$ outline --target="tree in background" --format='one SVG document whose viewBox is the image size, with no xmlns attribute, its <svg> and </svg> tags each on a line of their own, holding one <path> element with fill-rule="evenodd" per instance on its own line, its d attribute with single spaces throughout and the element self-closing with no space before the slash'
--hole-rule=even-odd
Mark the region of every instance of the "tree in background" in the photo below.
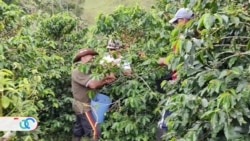
<svg viewBox="0 0 250 141">
<path fill-rule="evenodd" d="M 7 5 L 1 1 L 1 22 L 0 20 L 1 30 L 0 34 L 1 36 L 1 64 L 0 62 L 1 68 L 5 68 L 1 72 L 3 80 L 7 82 L 0 85 L 4 88 L 1 96 L 2 106 L 0 106 L 1 112 L 3 116 L 35 116 L 39 121 L 39 128 L 34 132 L 17 132 L 17 139 L 27 139 L 31 138 L 35 140 L 39 139 L 47 141 L 56 137 L 60 140 L 64 139 L 68 141 L 67 137 L 71 137 L 70 132 L 72 123 L 74 119 L 71 113 L 70 75 L 72 58 L 71 57 L 75 50 L 81 47 L 84 41 L 84 37 L 87 31 L 77 17 L 67 14 L 59 14 L 50 17 L 47 13 L 41 14 L 37 13 L 31 14 L 27 14 L 19 8 L 13 4 Z M 68 134 L 60 134 L 64 132 Z M 14 91 L 11 89 L 17 89 Z"/>
<path fill-rule="evenodd" d="M 77 16 L 79 17 L 83 14 L 84 6 L 83 8 L 85 0 L 70 0 L 72 1 L 64 0 L 2 0 L 5 2 L 9 4 L 15 4 L 21 7 L 25 12 L 30 13 L 34 13 L 39 11 L 40 10 L 44 12 L 50 13 L 52 15 L 60 12 L 64 12 L 73 13 Z"/>
</svg>

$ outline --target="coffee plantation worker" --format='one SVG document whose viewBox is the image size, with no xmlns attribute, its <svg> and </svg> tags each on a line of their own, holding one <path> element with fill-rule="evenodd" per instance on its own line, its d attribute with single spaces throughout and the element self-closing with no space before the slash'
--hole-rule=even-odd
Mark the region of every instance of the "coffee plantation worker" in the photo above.
<svg viewBox="0 0 250 141">
<path fill-rule="evenodd" d="M 116 79 L 114 75 L 112 74 L 107 75 L 103 78 L 100 80 L 96 80 L 92 79 L 90 74 L 85 74 L 81 72 L 80 72 L 77 68 L 72 70 L 71 82 L 72 86 L 73 99 L 73 109 L 76 115 L 76 121 L 73 127 L 73 136 L 72 141 L 80 141 L 81 137 L 85 136 L 90 137 L 92 141 L 97 141 L 101 134 L 100 133 L 100 128 L 98 124 L 96 124 L 95 120 L 91 112 L 90 101 L 90 99 L 87 94 L 89 90 L 94 90 L 102 87 L 106 84 L 108 84 L 112 83 Z M 79 50 L 75 57 L 73 61 L 75 63 L 83 63 L 81 64 L 91 63 L 93 60 L 95 55 L 99 54 L 95 51 L 89 48 L 84 48 Z"/>
<path fill-rule="evenodd" d="M 192 19 L 194 15 L 193 13 L 190 9 L 186 8 L 180 8 L 176 13 L 174 17 L 168 22 L 172 24 L 173 24 L 178 27 L 182 27 L 190 21 L 190 19 Z M 163 110 L 162 112 L 161 119 L 158 123 L 157 136 L 157 141 L 161 141 L 162 139 L 162 135 L 167 132 L 167 126 L 165 122 L 165 118 L 170 115 L 170 113 L 169 111 Z M 163 76 L 167 78 L 162 78 L 162 80 L 173 81 L 175 81 L 177 78 L 177 74 L 175 70 L 174 70 L 169 74 Z M 167 60 L 163 57 L 158 59 L 158 64 L 161 65 L 165 66 L 168 64 L 164 61 Z M 175 47 L 174 45 L 173 50 L 176 54 L 176 46 Z"/>
<path fill-rule="evenodd" d="M 123 57 L 120 53 L 120 52 L 123 47 L 120 41 L 118 40 L 114 40 L 110 39 L 108 42 L 107 46 L 106 47 L 108 51 L 108 53 L 104 55 L 103 59 L 101 60 L 100 64 L 104 65 L 106 63 L 111 63 L 121 68 L 124 75 L 129 76 L 132 74 L 131 63 Z"/>
</svg>

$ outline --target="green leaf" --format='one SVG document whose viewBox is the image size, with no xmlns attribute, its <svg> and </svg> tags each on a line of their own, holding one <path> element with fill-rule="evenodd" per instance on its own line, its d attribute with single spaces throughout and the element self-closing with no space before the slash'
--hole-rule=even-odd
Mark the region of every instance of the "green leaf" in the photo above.
<svg viewBox="0 0 250 141">
<path fill-rule="evenodd" d="M 0 31 L 2 31 L 5 27 L 3 23 L 1 21 L 0 23 Z"/>
<path fill-rule="evenodd" d="M 224 126 L 224 133 L 226 137 L 227 140 L 234 140 L 239 139 L 239 141 L 244 140 L 246 140 L 242 138 L 242 134 L 236 132 L 231 124 L 227 123 L 225 123 Z"/>
<path fill-rule="evenodd" d="M 228 16 L 225 15 L 221 15 L 222 18 L 226 24 L 227 24 L 229 20 Z"/>
<path fill-rule="evenodd" d="M 229 71 L 227 70 L 223 70 L 220 74 L 219 79 L 223 78 L 229 74 Z"/>
<path fill-rule="evenodd" d="M 236 89 L 236 92 L 240 92 L 244 90 L 246 88 L 247 88 L 248 83 L 245 81 L 240 81 L 242 82 L 238 83 L 238 85 Z"/>
<path fill-rule="evenodd" d="M 3 108 L 8 108 L 9 105 L 11 101 L 9 98 L 3 95 L 1 100 Z"/>
<path fill-rule="evenodd" d="M 198 83 L 201 88 L 205 83 L 207 81 L 205 80 L 204 75 L 200 75 L 199 80 L 198 78 Z"/>
<path fill-rule="evenodd" d="M 227 139 L 230 139 L 230 128 L 229 128 L 227 123 L 225 123 L 224 129 L 224 133 Z"/>
<path fill-rule="evenodd" d="M 204 16 L 204 20 L 203 23 L 206 29 L 210 29 L 213 25 L 215 21 L 215 17 L 209 13 L 207 13 L 202 16 Z"/>
<path fill-rule="evenodd" d="M 250 39 L 247 44 L 247 49 L 250 50 Z"/>
<path fill-rule="evenodd" d="M 171 37 L 175 37 L 179 35 L 180 30 L 176 28 L 171 32 Z"/>
<path fill-rule="evenodd" d="M 167 81 L 165 79 L 163 82 L 162 80 L 161 87 L 162 88 L 166 85 Z"/>
<path fill-rule="evenodd" d="M 201 62 L 199 63 L 203 63 L 201 64 L 205 63 L 204 53 L 203 52 L 199 52 L 198 55 L 197 59 Z"/>
<path fill-rule="evenodd" d="M 236 67 L 232 68 L 231 72 L 234 74 L 239 75 L 241 74 L 241 69 L 239 67 Z"/>
<path fill-rule="evenodd" d="M 208 103 L 207 99 L 203 98 L 201 102 L 202 102 L 202 106 L 205 107 L 209 106 L 208 105 Z"/>
<path fill-rule="evenodd" d="M 192 42 L 189 40 L 187 40 L 185 45 L 184 45 L 187 53 L 189 53 L 191 51 L 192 47 Z"/>
<path fill-rule="evenodd" d="M 24 141 L 32 141 L 33 140 L 31 136 L 29 135 L 25 137 Z"/>
<path fill-rule="evenodd" d="M 199 19 L 197 28 L 200 29 L 202 26 L 203 28 L 204 23 L 203 25 L 204 21 L 204 16 L 203 16 Z"/>
<path fill-rule="evenodd" d="M 234 57 L 230 58 L 230 59 L 228 63 L 228 66 L 231 68 L 235 63 L 237 61 L 238 57 Z"/>
<path fill-rule="evenodd" d="M 240 17 L 245 20 L 249 22 L 250 22 L 250 16 L 248 15 L 243 14 L 239 14 Z"/>
<path fill-rule="evenodd" d="M 218 120 L 219 122 L 218 117 L 218 113 L 216 112 L 214 112 L 211 117 L 211 120 L 210 120 L 212 127 L 212 128 L 214 131 L 217 126 L 218 128 Z"/>
<path fill-rule="evenodd" d="M 219 92 L 222 82 L 218 80 L 216 81 L 215 82 L 215 92 L 219 93 Z"/>
<path fill-rule="evenodd" d="M 214 14 L 214 15 L 219 22 L 221 26 L 222 24 L 223 26 L 223 21 L 222 17 L 218 14 Z"/>
<path fill-rule="evenodd" d="M 229 92 L 225 92 L 221 94 L 220 93 L 220 97 L 219 95 L 217 106 L 219 106 L 217 107 L 222 106 L 225 111 L 228 112 L 229 112 L 230 108 L 233 108 L 235 106 L 236 102 L 235 100 L 236 100 L 233 94 L 230 94 Z"/>
<path fill-rule="evenodd" d="M 225 123 L 227 117 L 225 113 L 226 112 L 220 111 L 219 112 L 219 117 L 220 121 L 219 119 L 219 124 L 221 124 Z"/>
<path fill-rule="evenodd" d="M 168 65 L 170 61 L 174 56 L 174 55 L 175 54 L 172 53 L 168 54 L 168 55 L 165 59 L 165 61 Z"/>
<path fill-rule="evenodd" d="M 240 19 L 237 17 L 231 17 L 231 21 L 233 24 L 234 22 L 236 26 L 238 26 L 240 22 Z"/>
<path fill-rule="evenodd" d="M 200 47 L 201 47 L 202 41 L 198 39 L 194 38 L 192 38 L 193 43 L 197 46 Z"/>
</svg>

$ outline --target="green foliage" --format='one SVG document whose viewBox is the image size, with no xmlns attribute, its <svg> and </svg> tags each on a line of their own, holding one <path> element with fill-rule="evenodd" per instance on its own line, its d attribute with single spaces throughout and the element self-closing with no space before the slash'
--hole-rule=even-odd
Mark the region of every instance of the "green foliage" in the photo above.
<svg viewBox="0 0 250 141">
<path fill-rule="evenodd" d="M 110 72 L 115 72 L 117 79 L 113 84 L 106 86 L 99 91 L 107 94 L 114 100 L 106 115 L 105 122 L 101 124 L 102 130 L 102 140 L 122 140 L 141 141 L 155 140 L 155 134 L 162 107 L 173 112 L 166 120 L 170 131 L 165 135 L 165 140 L 243 140 L 249 140 L 249 99 L 250 95 L 249 32 L 249 3 L 243 0 L 231 1 L 207 1 L 185 0 L 178 1 L 166 0 L 159 0 L 151 11 L 146 11 L 138 6 L 130 7 L 119 6 L 113 13 L 108 15 L 100 14 L 97 19 L 95 28 L 88 30 L 78 18 L 68 13 L 60 13 L 50 16 L 45 13 L 26 14 L 15 5 L 8 5 L 0 1 L 0 67 L 0 116 L 35 116 L 39 121 L 39 128 L 34 132 L 17 133 L 15 140 L 70 140 L 71 132 L 70 132 L 74 119 L 74 115 L 71 108 L 70 74 L 72 66 L 72 57 L 78 48 L 87 47 L 95 48 L 100 54 L 93 63 L 95 67 L 92 69 L 93 77 L 97 79 Z M 103 56 L 107 52 L 105 48 L 110 37 L 122 41 L 123 48 L 120 52 L 125 60 L 131 62 L 132 72 L 131 76 L 124 75 L 119 67 L 113 65 L 103 66 L 99 64 Z M 190 7 L 194 12 L 196 17 L 184 27 L 173 28 L 167 21 L 172 17 L 179 7 Z M 155 89 L 155 79 L 167 72 L 177 69 L 178 77 L 176 82 L 163 81 L 162 85 L 167 91 L 165 95 L 160 95 Z M 164 68 L 157 65 L 156 60 L 164 55 L 169 66 Z M 91 67 L 87 65 L 79 65 L 80 71 L 86 71 Z M 45 4 L 49 1 L 36 1 Z M 171 51 L 175 45 L 176 53 Z M 57 13 L 52 7 L 52 13 Z"/>
<path fill-rule="evenodd" d="M 84 9 L 83 6 L 85 2 L 85 0 L 73 0 L 69 1 L 65 0 L 52 0 L 54 1 L 48 0 L 2 0 L 6 3 L 9 4 L 13 4 L 18 5 L 21 9 L 27 13 L 35 13 L 39 11 L 43 11 L 42 12 L 51 14 L 51 15 L 67 11 L 67 13 L 72 13 L 77 16 L 80 17 L 82 14 Z"/>
<path fill-rule="evenodd" d="M 161 100 L 160 104 L 169 101 L 169 104 L 164 107 L 174 113 L 167 120 L 169 127 L 169 131 L 166 136 L 166 140 L 237 140 L 247 139 L 248 135 L 249 108 L 248 104 L 249 94 L 249 33 L 244 31 L 249 31 L 249 11 L 244 7 L 248 7 L 247 3 L 240 4 L 236 2 L 227 3 L 211 1 L 212 2 L 188 1 L 175 2 L 171 1 L 160 1 L 155 7 L 156 12 L 148 13 L 137 7 L 130 8 L 120 7 L 113 13 L 106 16 L 101 14 L 98 18 L 97 23 L 97 27 L 94 31 L 95 35 L 89 41 L 88 45 L 95 47 L 98 51 L 103 53 L 108 38 L 120 39 L 126 49 L 121 51 L 123 57 L 132 61 L 133 74 L 131 78 L 117 73 L 118 79 L 111 87 L 106 87 L 102 90 L 111 96 L 114 100 L 114 104 L 113 108 L 107 116 L 108 120 L 103 125 L 103 140 L 107 140 L 116 138 L 123 140 L 154 140 L 155 123 L 157 107 L 152 101 L 158 101 L 159 97 L 154 91 L 153 80 L 160 74 L 160 70 L 155 67 L 155 59 L 161 56 L 164 50 L 167 54 L 166 59 L 169 63 L 168 70 L 178 70 L 178 80 L 174 83 L 165 82 L 166 95 L 160 96 Z M 195 18 L 188 23 L 185 27 L 172 30 L 170 26 L 162 21 L 168 21 L 173 15 L 177 8 L 182 6 L 190 7 L 195 13 Z M 141 49 L 145 54 L 146 58 L 140 58 L 138 53 Z M 172 53 L 171 48 L 176 45 L 177 53 Z M 142 136 L 144 131 L 149 132 L 149 135 Z M 100 36 L 102 37 L 100 42 L 96 42 L 96 37 L 100 40 Z M 140 118 L 141 115 L 146 118 L 144 120 Z M 150 72 L 155 72 L 155 74 L 150 74 Z"/>
<path fill-rule="evenodd" d="M 149 13 L 137 6 L 131 7 L 125 7 L 121 6 L 111 14 L 107 15 L 100 14 L 97 20 L 97 27 L 93 30 L 93 34 L 92 38 L 89 38 L 87 45 L 96 49 L 100 54 L 95 64 L 97 66 L 99 65 L 99 61 L 107 51 L 105 48 L 109 38 L 118 39 L 122 42 L 124 48 L 120 52 L 124 58 L 124 60 L 131 62 L 132 71 L 132 76 L 126 76 L 117 67 L 118 71 L 114 70 L 110 72 L 116 72 L 117 80 L 111 86 L 107 86 L 99 91 L 106 93 L 113 98 L 113 104 L 110 110 L 106 115 L 106 120 L 102 125 L 103 140 L 149 140 L 154 140 L 155 136 L 157 122 L 160 117 L 159 110 L 157 107 L 160 97 L 155 90 L 154 79 L 160 75 L 162 68 L 158 67 L 156 63 L 156 58 L 171 49 L 168 45 L 170 34 L 172 27 L 168 26 L 158 17 L 156 13 Z M 99 67 L 95 67 L 93 71 L 95 75 L 106 73 L 107 68 L 103 69 Z M 151 73 L 153 72 L 160 72 L 158 73 Z"/>
<path fill-rule="evenodd" d="M 18 22 L 16 21 L 20 20 L 20 16 L 23 15 L 23 11 L 18 8 L 17 6 L 13 5 L 8 5 L 1 1 L 0 2 L 0 20 L 0 38 L 2 39 L 8 37 L 10 37 L 17 33 L 19 30 L 21 25 L 16 23 Z"/>
<path fill-rule="evenodd" d="M 169 68 L 178 70 L 179 80 L 174 86 L 167 86 L 167 90 L 173 90 L 175 95 L 169 98 L 169 104 L 165 108 L 171 110 L 174 114 L 171 115 L 167 122 L 169 124 L 170 130 L 166 137 L 169 140 L 229 140 L 248 140 L 249 110 L 249 102 L 248 100 L 250 95 L 249 86 L 250 81 L 249 76 L 249 49 L 248 45 L 249 39 L 249 11 L 243 7 L 249 7 L 249 3 L 238 3 L 241 1 L 227 3 L 222 1 L 217 2 L 215 1 L 208 2 L 192 1 L 182 1 L 185 6 L 191 7 L 196 14 L 196 18 L 189 23 L 185 28 L 176 30 L 181 30 L 182 34 L 178 39 L 176 35 L 171 37 L 172 40 L 177 42 L 178 54 L 168 55 L 170 65 Z M 190 38 L 189 31 L 193 31 L 200 30 L 200 37 Z M 167 3 L 166 7 L 173 6 L 175 2 L 172 3 L 165 1 L 160 4 Z M 171 9 L 166 9 L 167 13 Z"/>
<path fill-rule="evenodd" d="M 65 14 L 66 15 L 56 14 L 58 15 L 54 15 L 50 18 L 41 23 L 41 25 L 40 29 L 43 30 L 44 35 L 53 39 L 58 39 L 62 37 L 63 35 L 68 34 L 73 30 L 76 24 L 76 20 L 70 17 L 69 15 Z"/>
<path fill-rule="evenodd" d="M 55 97 L 45 97 L 46 102 L 42 113 L 40 113 L 40 117 L 45 121 L 41 125 L 44 127 L 42 136 L 47 136 L 42 139 L 49 140 L 54 137 L 59 135 L 63 132 L 66 132 L 65 136 L 62 136 L 62 139 L 68 140 L 69 137 L 71 137 L 71 128 L 73 123 L 74 117 L 72 110 L 71 102 L 72 98 L 70 80 L 70 75 L 72 63 L 72 57 L 77 50 L 82 47 L 83 42 L 85 42 L 84 38 L 88 30 L 84 26 L 77 18 L 65 13 L 60 13 L 44 19 L 39 21 L 38 26 L 38 30 L 33 34 L 37 41 L 36 45 L 39 49 L 44 50 L 46 55 L 51 56 L 56 56 L 64 58 L 61 63 L 56 61 L 50 62 L 48 69 L 51 69 L 51 74 L 55 74 L 55 76 L 45 78 L 44 84 L 48 87 L 55 93 Z"/>
<path fill-rule="evenodd" d="M 1 76 L 3 82 L 9 82 L 8 84 L 0 83 L 3 88 L 1 95 L 1 114 L 4 116 L 33 116 L 39 119 L 39 127 L 35 132 L 27 133 L 17 133 L 17 140 L 30 140 L 29 137 L 35 140 L 40 139 L 49 140 L 49 138 L 53 138 L 63 132 L 70 134 L 71 127 L 74 119 L 71 107 L 70 76 L 72 61 L 72 55 L 81 45 L 84 41 L 84 37 L 87 31 L 76 18 L 71 17 L 66 14 L 60 14 L 50 17 L 47 16 L 49 15 L 36 13 L 32 15 L 28 15 L 21 12 L 16 6 L 3 4 L 1 9 L 3 10 L 1 17 L 1 22 L 4 28 L 0 32 L 1 37 L 0 42 L 1 51 L 0 53 L 1 59 L 0 66 L 7 71 L 11 70 L 11 76 Z M 61 138 L 67 140 L 71 135 L 66 135 Z M 56 31 L 53 27 L 54 26 L 58 27 Z M 11 77 L 11 82 L 9 79 Z"/>
<path fill-rule="evenodd" d="M 56 54 L 63 57 L 69 59 L 65 59 L 66 63 L 70 65 L 73 61 L 69 58 L 72 58 L 72 54 L 78 49 L 76 48 L 81 48 L 83 43 L 85 42 L 84 36 L 87 34 L 88 30 L 78 18 L 73 16 L 66 13 L 60 13 L 62 14 L 57 14 L 47 18 L 41 21 L 38 25 L 38 32 L 34 33 L 37 38 L 39 41 L 37 44 L 38 47 L 48 49 L 47 54 Z"/>
</svg>

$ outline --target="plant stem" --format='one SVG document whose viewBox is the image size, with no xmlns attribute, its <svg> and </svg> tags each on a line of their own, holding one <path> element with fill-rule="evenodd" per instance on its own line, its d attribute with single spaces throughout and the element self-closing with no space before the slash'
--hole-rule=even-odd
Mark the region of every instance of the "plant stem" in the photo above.
<svg viewBox="0 0 250 141">
<path fill-rule="evenodd" d="M 233 57 L 235 57 L 245 55 L 250 55 L 250 51 L 245 51 L 247 52 L 239 52 L 229 56 L 222 59 L 220 59 L 222 60 L 215 65 L 217 66 L 223 63 L 227 60 Z"/>
<path fill-rule="evenodd" d="M 136 76 L 139 77 L 141 79 L 151 92 L 152 91 L 153 91 L 146 81 L 141 77 L 140 76 Z"/>
<path fill-rule="evenodd" d="M 227 36 L 220 39 L 226 39 L 237 38 L 246 39 L 250 39 L 250 37 L 242 36 Z"/>
<path fill-rule="evenodd" d="M 4 116 L 3 115 L 2 104 L 2 94 L 0 94 L 0 117 Z"/>
<path fill-rule="evenodd" d="M 228 47 L 233 45 L 231 44 L 219 44 L 215 45 L 212 46 L 216 47 L 220 47 L 227 46 Z M 236 44 L 237 46 L 242 47 L 246 47 L 248 45 Z"/>
</svg>

